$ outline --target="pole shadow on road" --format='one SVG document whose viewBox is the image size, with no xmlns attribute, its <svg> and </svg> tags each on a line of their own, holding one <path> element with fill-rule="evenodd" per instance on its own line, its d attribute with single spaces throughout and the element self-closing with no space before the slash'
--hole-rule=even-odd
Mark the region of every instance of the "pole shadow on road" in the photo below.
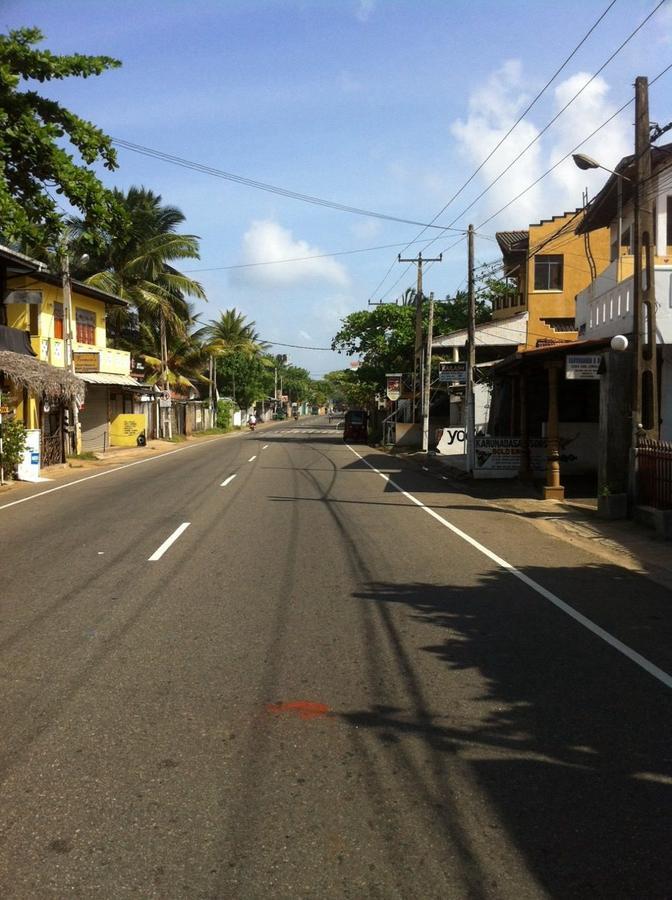
<svg viewBox="0 0 672 900">
<path fill-rule="evenodd" d="M 530 872 L 551 897 L 668 898 L 672 877 L 669 841 L 672 830 L 672 763 L 669 745 L 669 692 L 649 675 L 550 606 L 531 607 L 529 593 L 505 572 L 484 575 L 474 587 L 413 583 L 373 583 L 353 596 L 364 604 L 387 639 L 411 703 L 406 709 L 384 705 L 341 713 L 343 720 L 358 729 L 371 729 L 385 749 L 384 764 L 404 771 L 422 796 L 435 804 L 440 827 L 452 842 L 461 811 L 450 784 L 455 755 L 467 761 L 478 785 L 495 805 L 508 837 L 523 856 Z M 419 651 L 442 665 L 429 692 L 425 659 L 421 678 L 416 651 L 403 648 L 409 617 L 436 630 L 436 640 Z M 551 579 L 558 590 L 576 582 L 577 570 L 529 567 L 524 573 L 538 581 Z M 450 698 L 473 685 L 472 674 L 483 688 L 475 703 L 457 703 L 451 715 Z M 614 566 L 596 566 L 590 578 L 609 579 L 623 574 Z M 419 740 L 432 761 L 423 769 L 412 749 Z M 439 687 L 444 703 L 429 702 Z M 472 715 L 471 724 L 465 724 L 465 707 Z"/>
</svg>

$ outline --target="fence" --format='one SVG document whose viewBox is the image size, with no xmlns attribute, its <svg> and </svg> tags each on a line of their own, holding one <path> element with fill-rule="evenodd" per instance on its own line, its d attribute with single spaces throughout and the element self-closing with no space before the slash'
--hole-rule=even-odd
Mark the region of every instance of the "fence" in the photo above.
<svg viewBox="0 0 672 900">
<path fill-rule="evenodd" d="M 660 509 L 672 509 L 672 443 L 641 438 L 638 442 L 637 451 L 637 502 L 641 505 L 649 506 Z"/>
</svg>

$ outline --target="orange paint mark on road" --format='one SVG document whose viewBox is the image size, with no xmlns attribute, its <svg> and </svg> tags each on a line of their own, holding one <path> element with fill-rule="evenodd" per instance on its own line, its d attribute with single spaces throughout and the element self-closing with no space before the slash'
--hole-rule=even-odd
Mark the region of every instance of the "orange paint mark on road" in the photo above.
<svg viewBox="0 0 672 900">
<path fill-rule="evenodd" d="M 328 715 L 330 711 L 328 705 L 311 701 L 299 700 L 297 701 L 291 701 L 274 704 L 267 704 L 267 712 L 274 715 L 280 715 L 284 714 L 297 717 L 303 720 L 307 720 L 324 717 Z"/>
</svg>

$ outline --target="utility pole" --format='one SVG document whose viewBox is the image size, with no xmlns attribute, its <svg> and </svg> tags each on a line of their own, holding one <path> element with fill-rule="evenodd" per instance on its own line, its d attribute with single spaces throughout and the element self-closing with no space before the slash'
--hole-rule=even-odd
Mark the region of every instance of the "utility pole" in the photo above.
<svg viewBox="0 0 672 900">
<path fill-rule="evenodd" d="M 69 249 L 66 236 L 62 234 L 60 245 L 61 266 L 65 332 L 64 336 L 65 354 L 65 365 L 74 376 L 75 368 L 73 348 L 73 322 L 71 284 Z M 73 398 L 69 410 L 69 417 L 71 429 L 71 452 L 76 455 L 78 451 L 78 434 L 79 426 L 77 401 Z"/>
<path fill-rule="evenodd" d="M 429 424 L 431 381 L 432 346 L 433 338 L 434 297 L 434 292 L 430 293 L 429 312 L 428 329 L 425 356 L 425 369 L 423 399 L 423 425 L 422 448 L 423 452 L 427 453 L 429 449 Z"/>
<path fill-rule="evenodd" d="M 471 223 L 468 227 L 468 274 L 467 278 L 468 292 L 467 367 L 465 393 L 466 409 L 467 469 L 469 473 L 473 473 L 475 457 L 475 408 L 474 385 L 475 347 L 475 295 L 474 272 L 474 229 Z"/>
<path fill-rule="evenodd" d="M 635 455 L 638 436 L 643 433 L 647 438 L 658 439 L 659 433 L 656 326 L 655 282 L 654 261 L 652 254 L 653 220 L 650 202 L 643 202 L 646 196 L 645 186 L 650 184 L 651 174 L 651 136 L 649 118 L 648 89 L 648 78 L 641 76 L 636 78 L 635 87 L 635 172 L 634 195 L 634 230 L 633 251 L 634 261 L 633 284 L 633 330 L 635 363 L 632 429 L 632 451 Z"/>
<path fill-rule="evenodd" d="M 417 280 L 415 304 L 416 308 L 414 360 L 413 383 L 413 422 L 416 423 L 418 400 L 418 385 L 421 379 L 422 369 L 422 347 L 423 343 L 422 335 L 423 279 L 423 262 L 442 262 L 442 253 L 438 258 L 424 259 L 419 251 L 418 257 L 409 259 L 398 256 L 398 261 L 402 263 L 414 263 L 417 267 Z"/>
<path fill-rule="evenodd" d="M 167 340 L 165 316 L 162 308 L 160 311 L 160 345 L 162 376 L 162 388 L 164 392 L 169 392 L 168 370 L 167 359 Z M 172 439 L 172 421 L 171 406 L 163 407 L 162 438 Z"/>
</svg>

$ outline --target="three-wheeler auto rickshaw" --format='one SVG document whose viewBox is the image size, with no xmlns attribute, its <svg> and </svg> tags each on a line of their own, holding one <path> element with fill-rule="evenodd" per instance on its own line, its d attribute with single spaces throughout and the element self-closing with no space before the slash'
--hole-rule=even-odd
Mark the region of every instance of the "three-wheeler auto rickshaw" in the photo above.
<svg viewBox="0 0 672 900">
<path fill-rule="evenodd" d="M 368 437 L 368 414 L 365 410 L 359 409 L 353 409 L 346 412 L 344 420 L 344 425 L 343 440 L 346 442 L 366 442 Z"/>
</svg>

